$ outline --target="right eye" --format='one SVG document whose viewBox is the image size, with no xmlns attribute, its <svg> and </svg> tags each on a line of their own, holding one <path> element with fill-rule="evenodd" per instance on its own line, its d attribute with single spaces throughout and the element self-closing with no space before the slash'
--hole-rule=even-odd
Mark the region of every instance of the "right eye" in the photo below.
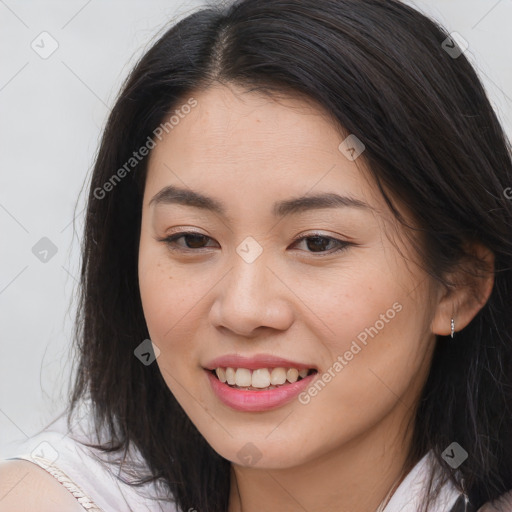
<svg viewBox="0 0 512 512">
<path fill-rule="evenodd" d="M 181 233 L 176 233 L 168 237 L 161 239 L 171 250 L 195 251 L 202 248 L 208 248 L 203 244 L 208 240 L 213 240 L 209 237 L 195 232 L 179 232 Z M 185 246 L 176 242 L 182 238 L 185 242 Z"/>
</svg>

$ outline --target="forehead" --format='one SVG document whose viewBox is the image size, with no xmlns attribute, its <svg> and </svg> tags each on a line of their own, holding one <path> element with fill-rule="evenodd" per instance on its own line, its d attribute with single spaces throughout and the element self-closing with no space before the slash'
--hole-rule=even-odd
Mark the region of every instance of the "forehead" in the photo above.
<svg viewBox="0 0 512 512">
<path fill-rule="evenodd" d="M 198 104 L 178 122 L 171 132 L 175 135 L 186 137 L 189 143 L 194 139 L 201 140 L 201 148 L 195 147 L 192 157 L 217 157 L 221 151 L 226 158 L 246 159 L 250 157 L 267 158 L 277 155 L 292 159 L 290 152 L 302 152 L 308 149 L 333 152 L 337 147 L 336 143 L 341 137 L 327 118 L 327 114 L 312 102 L 300 97 L 280 96 L 275 99 L 261 93 L 248 91 L 233 85 L 221 86 L 219 85 L 197 93 L 194 97 Z"/>
<path fill-rule="evenodd" d="M 146 185 L 146 196 L 153 195 L 166 185 L 172 184 L 208 191 L 218 197 L 227 197 L 231 203 L 246 203 L 251 197 L 251 204 L 274 202 L 276 198 L 303 195 L 311 191 L 344 193 L 375 204 L 379 199 L 369 179 L 361 158 L 351 162 L 339 149 L 340 144 L 348 134 L 343 134 L 320 106 L 302 97 L 286 96 L 275 98 L 254 91 L 250 92 L 237 86 L 218 85 L 192 94 L 183 99 L 181 105 L 191 104 L 190 99 L 195 100 L 195 106 L 181 110 L 179 102 L 173 109 L 177 114 L 174 124 L 163 133 L 150 155 Z"/>
</svg>

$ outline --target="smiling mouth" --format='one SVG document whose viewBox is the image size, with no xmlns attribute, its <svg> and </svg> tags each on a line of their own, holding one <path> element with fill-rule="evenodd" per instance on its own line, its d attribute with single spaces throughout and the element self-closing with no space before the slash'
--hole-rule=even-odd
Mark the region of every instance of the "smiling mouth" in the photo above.
<svg viewBox="0 0 512 512">
<path fill-rule="evenodd" d="M 220 382 L 234 389 L 250 391 L 267 391 L 290 385 L 312 375 L 317 373 L 317 369 L 301 370 L 300 372 L 292 368 L 288 369 L 284 368 L 272 368 L 257 370 L 255 371 L 259 372 L 264 374 L 255 378 L 251 374 L 250 378 L 246 372 L 251 372 L 251 370 L 242 370 L 246 373 L 237 381 L 243 381 L 247 382 L 252 376 L 251 385 L 237 385 L 235 375 L 238 370 L 231 368 L 218 368 L 215 370 L 209 370 Z M 270 374 L 271 378 L 270 385 L 267 384 L 268 380 L 265 370 Z"/>
</svg>

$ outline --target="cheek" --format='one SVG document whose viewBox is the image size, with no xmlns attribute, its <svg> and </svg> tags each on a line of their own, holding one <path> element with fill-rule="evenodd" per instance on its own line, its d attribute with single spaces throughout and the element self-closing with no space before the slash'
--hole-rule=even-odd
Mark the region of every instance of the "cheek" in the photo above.
<svg viewBox="0 0 512 512">
<path fill-rule="evenodd" d="M 161 349 L 171 346 L 184 336 L 185 332 L 190 328 L 190 323 L 197 320 L 194 309 L 198 309 L 197 300 L 197 291 L 194 287 L 182 282 L 178 272 L 171 272 L 164 262 L 158 260 L 152 265 L 147 267 L 139 276 L 139 285 L 144 314 L 151 338 Z"/>
<path fill-rule="evenodd" d="M 409 382 L 425 368 L 429 343 L 425 340 L 427 312 L 417 306 L 427 300 L 410 293 L 418 283 L 415 276 L 377 264 L 367 265 L 355 261 L 337 275 L 333 273 L 323 281 L 303 279 L 300 284 L 307 293 L 307 303 L 316 318 L 316 339 L 322 343 L 318 353 L 323 353 L 321 360 L 325 376 L 326 390 L 319 386 L 326 401 L 339 401 L 346 414 L 353 416 L 353 411 L 360 409 L 361 403 L 373 404 L 386 396 L 393 400 L 394 396 L 390 389 L 400 393 L 406 390 Z M 316 403 L 325 402 L 320 398 Z"/>
<path fill-rule="evenodd" d="M 326 273 L 319 278 L 319 274 L 300 279 L 300 295 L 306 297 L 304 301 L 310 311 L 309 316 L 318 318 L 317 323 L 321 329 L 318 338 L 325 340 L 332 358 L 349 350 L 353 341 L 358 340 L 363 344 L 370 336 L 392 331 L 394 327 L 401 320 L 397 310 L 401 308 L 398 302 L 403 293 L 399 283 L 391 278 L 393 274 L 388 267 L 384 268 L 370 262 L 358 261 L 346 259 L 346 263 L 341 269 Z"/>
<path fill-rule="evenodd" d="M 191 306 L 193 291 L 190 287 L 184 286 L 176 272 L 171 271 L 160 251 L 146 250 L 142 248 L 139 254 L 139 285 L 143 310 L 150 338 L 160 351 L 156 361 L 163 378 L 170 390 L 181 403 L 186 402 L 186 396 L 180 396 L 184 385 L 187 390 L 192 384 L 187 380 L 190 376 L 190 369 L 183 363 L 191 357 L 190 335 L 191 323 L 198 320 L 194 316 L 194 310 Z"/>
<path fill-rule="evenodd" d="M 179 319 L 185 317 L 192 292 L 190 287 L 185 286 L 181 283 L 179 271 L 170 267 L 168 259 L 161 247 L 152 240 L 148 241 L 143 234 L 141 238 L 138 267 L 139 275 L 139 287 L 144 314 L 149 333 L 153 342 L 162 350 L 173 340 L 177 338 L 176 333 L 180 326 Z"/>
<path fill-rule="evenodd" d="M 171 391 L 179 397 L 181 386 L 177 383 L 186 384 L 187 390 L 196 385 L 196 378 L 204 371 L 198 367 L 200 344 L 193 342 L 201 337 L 194 334 L 201 329 L 205 331 L 205 323 L 208 317 L 207 310 L 208 291 L 212 286 L 207 279 L 203 279 L 197 272 L 193 274 L 178 263 L 172 262 L 165 248 L 151 241 L 147 244 L 142 237 L 139 253 L 139 286 L 144 315 L 151 341 L 161 350 L 156 361 Z M 196 366 L 198 371 L 191 371 L 192 365 Z"/>
</svg>

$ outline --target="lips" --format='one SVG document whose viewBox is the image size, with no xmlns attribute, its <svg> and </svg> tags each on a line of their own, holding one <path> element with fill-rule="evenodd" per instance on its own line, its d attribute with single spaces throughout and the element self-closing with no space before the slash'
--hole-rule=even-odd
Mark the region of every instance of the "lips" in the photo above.
<svg viewBox="0 0 512 512">
<path fill-rule="evenodd" d="M 318 372 L 318 367 L 312 364 L 274 356 L 269 354 L 258 354 L 250 357 L 237 354 L 229 354 L 211 360 L 203 367 L 212 390 L 221 402 L 233 409 L 243 412 L 263 412 L 283 406 L 290 402 L 317 378 Z M 257 390 L 252 386 L 248 386 L 248 379 L 241 379 L 245 381 L 239 383 L 246 388 L 235 387 L 226 382 L 221 382 L 214 371 L 218 369 L 229 371 L 236 370 L 237 377 L 244 377 L 252 371 L 275 372 L 290 371 L 295 374 L 290 377 L 293 382 L 284 382 L 280 385 L 273 385 Z M 268 382 L 257 381 L 257 384 L 261 387 Z M 297 380 L 297 373 L 305 375 Z M 237 375 L 241 369 L 244 369 L 241 376 Z"/>
<path fill-rule="evenodd" d="M 210 370 L 214 370 L 219 367 L 224 368 L 230 367 L 233 368 L 244 368 L 252 370 L 256 370 L 262 368 L 276 368 L 280 367 L 287 368 L 295 368 L 298 370 L 304 369 L 309 370 L 313 369 L 318 371 L 318 369 L 315 365 L 278 357 L 267 354 L 259 354 L 251 357 L 243 356 L 236 354 L 232 354 L 219 357 L 207 363 L 204 368 Z"/>
<path fill-rule="evenodd" d="M 296 382 L 287 384 L 270 389 L 256 390 L 246 390 L 233 388 L 226 384 L 221 382 L 211 371 L 205 370 L 205 374 L 213 392 L 222 403 L 235 410 L 242 412 L 263 412 L 275 409 L 284 406 L 292 401 L 311 384 L 317 377 L 317 371 Z"/>
</svg>

